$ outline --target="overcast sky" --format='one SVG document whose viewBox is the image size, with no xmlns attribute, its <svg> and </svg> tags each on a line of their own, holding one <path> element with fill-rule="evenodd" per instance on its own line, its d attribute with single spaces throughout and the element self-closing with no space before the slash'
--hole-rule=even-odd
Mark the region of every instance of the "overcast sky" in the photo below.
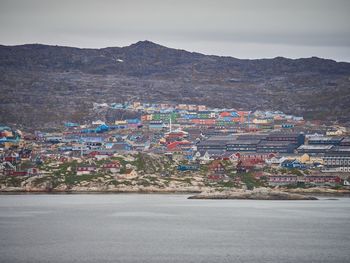
<svg viewBox="0 0 350 263">
<path fill-rule="evenodd" d="M 241 58 L 258 58 L 282 56 L 294 58 L 315 56 L 334 59 L 338 61 L 350 61 L 350 0 L 185 0 L 32 0 L 0 0 L 0 44 L 9 45 L 36 43 L 96 48 L 111 46 L 125 46 L 140 40 L 149 40 L 166 46 L 209 54 L 223 55 Z"/>
</svg>

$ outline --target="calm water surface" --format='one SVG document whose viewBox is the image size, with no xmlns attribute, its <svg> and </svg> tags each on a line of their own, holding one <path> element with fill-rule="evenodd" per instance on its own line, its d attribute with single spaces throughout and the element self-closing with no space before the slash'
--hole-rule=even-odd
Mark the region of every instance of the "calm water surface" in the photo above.
<svg viewBox="0 0 350 263">
<path fill-rule="evenodd" d="M 85 195 L 0 195 L 0 262 L 122 262 L 217 262 L 350 262 L 350 198 L 341 198 L 337 200 L 303 201 L 262 201 L 240 200 L 187 200 L 187 195 L 149 195 L 127 194 L 106 195 L 100 194 L 89 194 Z"/>
</svg>

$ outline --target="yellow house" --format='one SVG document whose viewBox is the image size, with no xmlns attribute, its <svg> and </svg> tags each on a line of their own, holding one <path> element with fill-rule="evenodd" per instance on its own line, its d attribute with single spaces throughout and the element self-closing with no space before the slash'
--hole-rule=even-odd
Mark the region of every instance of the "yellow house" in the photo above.
<svg viewBox="0 0 350 263">
<path fill-rule="evenodd" d="M 272 122 L 270 119 L 259 119 L 255 118 L 254 120 L 253 118 L 253 123 L 256 124 L 268 124 Z"/>
<path fill-rule="evenodd" d="M 297 159 L 302 163 L 309 163 L 310 161 L 310 156 L 309 155 L 305 153 L 306 154 L 304 154 Z"/>
<path fill-rule="evenodd" d="M 339 129 L 335 129 L 337 130 L 328 130 L 326 133 L 327 136 L 338 136 L 343 134 L 343 131 Z"/>
<path fill-rule="evenodd" d="M 198 111 L 203 111 L 207 110 L 207 107 L 204 105 L 198 105 Z"/>
<path fill-rule="evenodd" d="M 141 106 L 141 102 L 133 102 L 133 108 L 137 108 L 137 107 Z"/>
<path fill-rule="evenodd" d="M 127 125 L 127 122 L 124 120 L 116 120 L 115 123 L 115 125 Z"/>
<path fill-rule="evenodd" d="M 314 156 L 310 156 L 306 153 L 302 155 L 297 158 L 297 160 L 298 160 L 302 163 L 307 164 L 318 163 L 323 164 L 323 159 L 320 157 Z"/>
<path fill-rule="evenodd" d="M 323 165 L 324 163 L 323 159 L 324 158 L 311 156 L 310 159 L 310 163 L 319 163 Z"/>
</svg>

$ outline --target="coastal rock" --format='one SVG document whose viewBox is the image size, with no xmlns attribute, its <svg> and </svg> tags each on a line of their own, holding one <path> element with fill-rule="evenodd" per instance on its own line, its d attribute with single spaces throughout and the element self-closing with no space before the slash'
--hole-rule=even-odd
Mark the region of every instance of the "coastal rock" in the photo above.
<svg viewBox="0 0 350 263">
<path fill-rule="evenodd" d="M 348 189 L 334 189 L 318 187 L 313 187 L 311 188 L 302 188 L 288 189 L 284 190 L 289 192 L 289 193 L 308 194 L 317 194 L 342 195 L 348 195 L 350 194 L 350 190 Z"/>
<path fill-rule="evenodd" d="M 191 196 L 187 199 L 239 199 L 260 200 L 318 200 L 316 197 L 290 193 L 279 191 L 273 190 L 266 188 L 258 188 L 253 190 L 237 190 L 218 192 L 203 192 L 198 195 Z"/>
</svg>

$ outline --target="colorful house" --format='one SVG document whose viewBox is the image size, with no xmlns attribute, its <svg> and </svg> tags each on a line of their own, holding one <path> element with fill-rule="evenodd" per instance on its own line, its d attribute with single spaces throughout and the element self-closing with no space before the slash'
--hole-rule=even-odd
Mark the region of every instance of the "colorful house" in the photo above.
<svg viewBox="0 0 350 263">
<path fill-rule="evenodd" d="M 268 176 L 268 184 L 271 186 L 291 185 L 297 185 L 298 181 L 298 175 L 288 174 L 286 175 L 272 175 Z"/>
<path fill-rule="evenodd" d="M 109 162 L 102 165 L 101 168 L 104 171 L 108 171 L 112 173 L 116 173 L 120 172 L 120 168 L 121 166 L 119 162 L 117 161 L 112 161 L 114 162 Z"/>
<path fill-rule="evenodd" d="M 191 165 L 179 165 L 177 168 L 177 170 L 182 171 L 198 171 L 199 169 L 199 165 L 195 164 Z"/>
<path fill-rule="evenodd" d="M 76 171 L 77 175 L 83 175 L 90 174 L 96 172 L 96 167 L 93 165 L 79 165 L 81 166 L 77 166 Z"/>
<path fill-rule="evenodd" d="M 181 152 L 189 150 L 192 146 L 192 143 L 186 140 L 182 141 L 175 141 L 168 144 L 167 147 L 168 151 L 172 151 Z"/>
<path fill-rule="evenodd" d="M 226 170 L 223 164 L 220 160 L 214 160 L 208 167 L 208 173 L 209 171 L 208 178 L 208 179 L 213 180 L 221 180 L 225 178 L 227 178 L 226 171 Z"/>
<path fill-rule="evenodd" d="M 281 163 L 281 167 L 282 167 L 290 169 L 304 169 L 306 168 L 304 164 L 303 164 L 298 160 L 294 159 L 292 160 L 286 160 Z"/>
</svg>

